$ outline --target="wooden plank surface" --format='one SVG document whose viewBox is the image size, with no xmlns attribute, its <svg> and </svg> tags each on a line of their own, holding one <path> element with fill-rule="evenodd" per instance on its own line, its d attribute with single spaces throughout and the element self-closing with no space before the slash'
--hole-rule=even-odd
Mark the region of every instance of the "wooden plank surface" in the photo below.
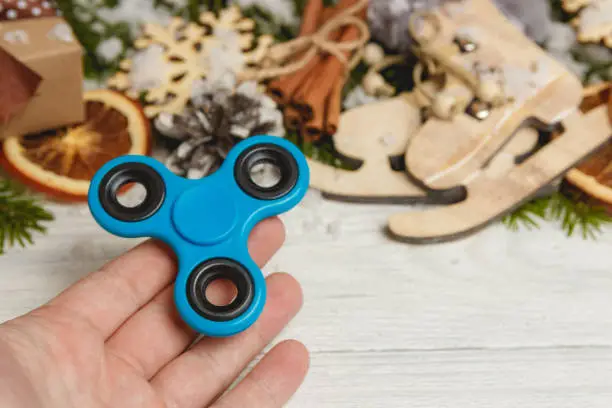
<svg viewBox="0 0 612 408">
<path fill-rule="evenodd" d="M 283 217 L 289 234 L 285 245 L 264 271 L 288 271 L 298 278 L 304 287 L 305 307 L 280 338 L 298 338 L 312 350 L 311 373 L 289 407 L 342 408 L 346 407 L 481 408 L 595 408 L 612 406 L 612 236 L 610 229 L 595 242 L 566 237 L 556 226 L 546 225 L 539 231 L 514 233 L 497 224 L 468 239 L 449 244 L 416 247 L 388 240 L 383 231 L 388 215 L 406 210 L 401 206 L 344 204 L 322 200 L 313 190 L 299 207 Z M 67 208 L 51 207 L 58 217 L 49 234 L 28 250 L 13 250 L 0 258 L 0 322 L 36 307 L 79 278 L 136 244 L 135 240 L 118 239 L 101 230 L 90 217 L 86 207 Z"/>
</svg>

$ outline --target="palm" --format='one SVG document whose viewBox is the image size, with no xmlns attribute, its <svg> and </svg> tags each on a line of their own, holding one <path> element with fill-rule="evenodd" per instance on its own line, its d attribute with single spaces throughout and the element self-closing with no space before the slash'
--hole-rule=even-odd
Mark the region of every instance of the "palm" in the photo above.
<svg viewBox="0 0 612 408">
<path fill-rule="evenodd" d="M 147 242 L 72 287 L 48 304 L 28 314 L 0 326 L 0 405 L 4 407 L 83 407 L 168 408 L 245 406 L 256 407 L 281 407 L 301 382 L 306 369 L 306 354 L 302 346 L 295 342 L 281 343 L 233 390 L 219 398 L 245 367 L 287 323 L 298 311 L 300 304 L 299 286 L 288 275 L 278 274 L 268 278 L 269 299 L 260 320 L 247 331 L 229 339 L 205 339 L 193 344 L 196 335 L 180 321 L 173 307 L 171 282 L 176 268 L 166 249 L 154 242 Z M 264 263 L 282 243 L 282 231 L 277 220 L 263 222 L 254 232 L 249 245 L 257 262 Z M 147 270 L 147 281 L 134 274 L 139 270 Z M 258 386 L 262 378 L 267 387 Z"/>
<path fill-rule="evenodd" d="M 164 407 L 164 403 L 145 377 L 126 361 L 106 350 L 104 339 L 86 322 L 79 319 L 67 320 L 50 308 L 36 311 L 27 316 L 7 324 L 3 338 L 5 347 L 0 348 L 0 359 L 8 362 L 10 366 L 4 367 L 12 373 L 22 371 L 29 381 L 24 385 L 34 388 L 40 381 L 48 382 L 45 395 L 36 395 L 38 401 L 32 401 L 27 406 L 39 406 L 43 402 L 53 401 L 58 406 L 70 407 L 75 406 L 98 408 L 114 406 L 137 407 Z M 138 401 L 130 400 L 132 396 L 138 396 Z M 24 362 L 29 365 L 23 367 Z"/>
</svg>

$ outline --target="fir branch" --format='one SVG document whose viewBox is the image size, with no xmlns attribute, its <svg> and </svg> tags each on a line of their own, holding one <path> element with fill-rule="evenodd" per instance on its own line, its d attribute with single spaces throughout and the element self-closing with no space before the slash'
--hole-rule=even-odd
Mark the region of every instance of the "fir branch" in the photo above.
<svg viewBox="0 0 612 408">
<path fill-rule="evenodd" d="M 569 13 L 565 11 L 562 4 L 564 2 L 561 0 L 550 0 L 551 6 L 551 11 L 553 20 L 567 24 L 571 23 L 572 19 L 576 17 L 576 13 Z"/>
<path fill-rule="evenodd" d="M 546 220 L 549 202 L 549 198 L 540 198 L 530 202 L 503 218 L 503 222 L 511 231 L 518 231 L 522 226 L 530 230 L 539 228 L 539 224 L 538 221 Z"/>
<path fill-rule="evenodd" d="M 269 11 L 257 5 L 255 5 L 242 9 L 242 12 L 245 17 L 250 18 L 256 23 L 255 31 L 255 35 L 258 36 L 266 34 L 271 35 L 279 42 L 285 42 L 295 38 L 298 34 L 299 30 L 299 25 L 292 26 L 278 22 L 276 17 Z"/>
<path fill-rule="evenodd" d="M 364 78 L 368 71 L 368 66 L 361 60 L 350 73 L 343 88 L 342 95 L 342 100 L 344 101 L 348 94 L 355 88 L 361 84 Z"/>
<path fill-rule="evenodd" d="M 503 218 L 502 223 L 515 232 L 522 226 L 530 230 L 539 228 L 542 221 L 558 222 L 569 238 L 579 232 L 584 239 L 595 239 L 603 232 L 602 227 L 606 225 L 612 225 L 612 217 L 603 209 L 588 204 L 574 197 L 561 192 L 557 192 L 548 197 L 535 199 Z"/>
<path fill-rule="evenodd" d="M 24 188 L 9 180 L 0 178 L 0 254 L 3 254 L 7 245 L 11 247 L 17 245 L 25 247 L 29 244 L 33 244 L 33 240 L 32 233 L 37 232 L 42 233 L 46 233 L 46 228 L 42 222 L 48 222 L 54 219 L 53 215 L 42 207 L 35 199 L 27 196 Z"/>
<path fill-rule="evenodd" d="M 342 160 L 335 155 L 333 144 L 329 142 L 317 144 L 304 141 L 297 132 L 288 132 L 285 136 L 285 138 L 296 145 L 304 154 L 306 156 L 312 159 L 334 167 L 336 168 L 348 170 L 355 170 L 355 168 Z"/>
<path fill-rule="evenodd" d="M 97 15 L 97 6 L 78 3 L 73 0 L 57 0 L 57 4 L 67 22 L 73 30 L 75 35 L 85 51 L 83 58 L 84 72 L 86 78 L 100 80 L 118 70 L 120 60 L 124 58 L 134 41 L 127 23 L 122 21 L 113 23 L 102 20 Z M 111 37 L 116 37 L 123 43 L 123 52 L 113 61 L 106 61 L 96 54 L 97 48 L 102 42 Z M 104 6 L 112 8 L 117 7 L 119 2 L 115 0 L 104 0 Z M 99 26 L 98 30 L 93 28 Z"/>
</svg>

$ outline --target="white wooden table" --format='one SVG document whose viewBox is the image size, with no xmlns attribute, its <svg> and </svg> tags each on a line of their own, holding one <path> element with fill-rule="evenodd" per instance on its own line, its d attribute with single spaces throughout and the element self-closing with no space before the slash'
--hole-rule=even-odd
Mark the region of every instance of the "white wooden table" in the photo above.
<svg viewBox="0 0 612 408">
<path fill-rule="evenodd" d="M 612 404 L 612 236 L 609 230 L 596 242 L 586 242 L 579 238 L 568 239 L 554 225 L 535 232 L 512 233 L 501 226 L 493 226 L 469 239 L 450 244 L 416 247 L 387 240 L 382 230 L 387 216 L 403 207 L 342 204 L 323 200 L 313 191 L 299 207 L 284 217 L 288 232 L 287 243 L 264 271 L 289 271 L 301 281 L 305 294 L 305 308 L 281 337 L 301 339 L 312 352 L 311 372 L 289 407 L 339 408 L 350 407 L 470 408 L 610 408 Z M 96 225 L 85 208 L 52 207 L 58 218 L 47 235 L 27 250 L 14 250 L 0 258 L 0 321 L 14 317 L 42 303 L 85 274 L 137 243 L 112 236 Z"/>
</svg>

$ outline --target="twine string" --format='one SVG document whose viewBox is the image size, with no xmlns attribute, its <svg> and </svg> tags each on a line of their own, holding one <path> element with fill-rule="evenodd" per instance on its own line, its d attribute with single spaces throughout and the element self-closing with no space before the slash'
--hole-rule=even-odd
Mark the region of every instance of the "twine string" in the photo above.
<svg viewBox="0 0 612 408">
<path fill-rule="evenodd" d="M 436 14 L 426 11 L 419 11 L 412 15 L 408 25 L 409 32 L 414 40 L 413 51 L 420 60 L 413 72 L 413 78 L 415 85 L 415 89 L 423 94 L 433 103 L 436 94 L 423 86 L 423 74 L 427 71 L 431 75 L 439 75 L 452 76 L 460 81 L 471 91 L 473 95 L 484 100 L 487 99 L 486 91 L 483 87 L 483 80 L 480 74 L 473 72 L 451 58 L 449 52 L 435 44 L 436 39 L 442 35 L 442 22 Z M 503 92 L 492 100 L 486 100 L 495 106 L 499 106 L 509 101 Z M 419 30 L 418 22 L 428 22 L 434 31 L 428 35 L 425 29 Z"/>
<path fill-rule="evenodd" d="M 459 64 L 452 61 L 450 57 L 433 44 L 442 32 L 442 24 L 438 16 L 431 12 L 420 11 L 415 13 L 411 16 L 408 27 L 410 34 L 414 40 L 413 51 L 420 60 L 413 72 L 413 80 L 416 88 L 430 99 L 433 100 L 436 96 L 429 90 L 423 86 L 423 75 L 426 71 L 431 75 L 453 75 L 456 77 L 474 92 L 478 91 L 480 83 L 480 78 Z M 433 30 L 432 34 L 427 34 L 425 29 L 419 30 L 419 22 L 428 22 Z"/>
<path fill-rule="evenodd" d="M 361 19 L 354 15 L 366 7 L 367 7 L 369 0 L 359 0 L 356 4 L 346 9 L 323 24 L 318 31 L 311 35 L 301 37 L 282 43 L 274 45 L 269 49 L 263 67 L 246 72 L 244 76 L 250 79 L 263 80 L 288 75 L 296 72 L 308 65 L 310 61 L 322 52 L 332 55 L 338 59 L 346 68 L 347 72 L 354 68 L 359 62 L 362 56 L 362 50 L 369 40 L 370 36 L 368 25 Z M 331 34 L 337 30 L 349 26 L 354 26 L 358 31 L 357 39 L 349 41 L 335 41 L 330 39 Z M 295 61 L 287 63 L 299 54 L 303 55 Z M 345 56 L 346 51 L 353 54 L 350 59 Z"/>
</svg>

